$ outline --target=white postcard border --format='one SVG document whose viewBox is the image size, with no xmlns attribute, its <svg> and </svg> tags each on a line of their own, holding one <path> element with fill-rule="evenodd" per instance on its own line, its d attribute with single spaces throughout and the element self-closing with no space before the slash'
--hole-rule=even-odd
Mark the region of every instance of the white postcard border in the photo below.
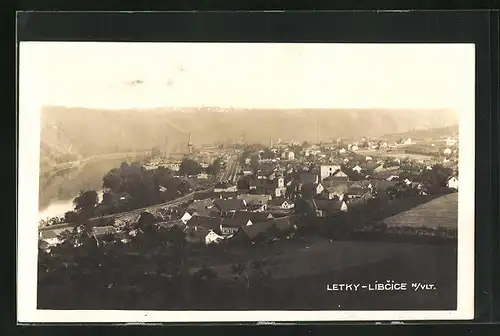
<svg viewBox="0 0 500 336">
<path fill-rule="evenodd" d="M 38 207 L 40 125 L 39 115 L 43 85 L 37 81 L 39 68 L 32 58 L 37 56 L 30 51 L 30 45 L 42 44 L 51 42 L 22 42 L 19 51 L 20 58 L 19 79 L 19 130 L 18 207 L 17 241 L 18 245 L 17 264 L 17 295 L 18 321 L 26 323 L 48 322 L 223 322 L 284 321 L 393 321 L 416 320 L 468 320 L 474 317 L 474 189 L 475 125 L 475 46 L 471 44 L 449 44 L 450 48 L 456 48 L 457 56 L 465 58 L 470 65 L 456 94 L 456 100 L 453 106 L 460 112 L 459 140 L 460 160 L 459 165 L 460 177 L 458 237 L 458 291 L 456 311 L 170 311 L 166 312 L 146 311 L 76 311 L 40 310 L 36 308 L 37 276 L 37 246 L 38 236 L 36 227 Z M 419 44 L 421 48 L 433 45 Z"/>
</svg>

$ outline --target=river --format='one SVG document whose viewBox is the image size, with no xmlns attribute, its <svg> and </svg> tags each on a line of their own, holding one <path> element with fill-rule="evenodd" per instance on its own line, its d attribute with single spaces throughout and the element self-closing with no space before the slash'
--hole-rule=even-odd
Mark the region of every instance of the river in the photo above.
<svg viewBox="0 0 500 336">
<path fill-rule="evenodd" d="M 108 171 L 114 168 L 118 168 L 123 161 L 132 161 L 132 159 L 125 159 L 105 159 L 90 162 L 78 168 L 74 168 L 59 172 L 55 174 L 40 176 L 39 205 L 39 211 L 38 218 L 39 220 L 57 216 L 63 216 L 65 212 L 69 211 L 73 209 L 73 199 L 78 195 L 81 190 L 98 190 L 99 198 L 102 199 L 102 178 Z"/>
</svg>

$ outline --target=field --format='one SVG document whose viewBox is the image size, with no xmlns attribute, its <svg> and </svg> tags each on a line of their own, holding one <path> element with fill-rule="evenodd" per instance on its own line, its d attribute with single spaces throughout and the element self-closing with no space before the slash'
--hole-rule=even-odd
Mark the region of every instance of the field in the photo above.
<svg viewBox="0 0 500 336">
<path fill-rule="evenodd" d="M 268 251 L 267 263 L 273 270 L 273 278 L 278 279 L 292 278 L 329 272 L 336 272 L 346 269 L 356 267 L 361 267 L 367 264 L 383 262 L 391 258 L 396 255 L 403 258 L 412 254 L 418 254 L 430 248 L 424 245 L 416 245 L 401 243 L 354 241 L 332 241 L 323 239 L 311 245 L 297 246 L 294 248 L 287 248 L 272 254 Z M 233 264 L 227 264 L 211 265 L 220 278 L 233 278 L 234 276 L 232 269 Z M 247 255 L 246 260 L 250 260 Z"/>
<path fill-rule="evenodd" d="M 388 218 L 382 222 L 389 227 L 408 226 L 412 227 L 443 228 L 457 228 L 458 218 L 458 193 L 453 193 L 438 198 L 407 211 Z"/>
</svg>

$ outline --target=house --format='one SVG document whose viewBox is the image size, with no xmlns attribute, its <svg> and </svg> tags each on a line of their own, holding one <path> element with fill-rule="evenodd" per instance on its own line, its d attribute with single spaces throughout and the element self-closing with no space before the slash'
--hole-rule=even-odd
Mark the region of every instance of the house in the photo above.
<svg viewBox="0 0 500 336">
<path fill-rule="evenodd" d="M 278 197 L 280 198 L 276 198 L 268 202 L 268 207 L 269 209 L 273 209 L 288 210 L 294 208 L 294 202 L 293 202 L 290 200 L 286 199 L 283 197 Z"/>
<path fill-rule="evenodd" d="M 385 179 L 388 181 L 397 181 L 399 180 L 399 176 L 397 175 L 391 175 L 387 178 Z"/>
<path fill-rule="evenodd" d="M 346 153 L 346 149 L 345 148 L 341 148 L 338 152 L 341 154 L 342 154 Z"/>
<path fill-rule="evenodd" d="M 234 239 L 240 241 L 245 241 L 251 243 L 264 239 L 275 238 L 277 234 L 281 232 L 286 233 L 294 230 L 295 228 L 293 216 L 289 216 L 287 217 L 283 217 L 270 221 L 263 222 L 259 222 L 249 226 L 244 226 L 239 228 L 233 238 Z"/>
<path fill-rule="evenodd" d="M 207 200 L 198 201 L 191 203 L 187 209 L 187 211 L 191 216 L 196 215 L 204 217 L 213 217 L 213 212 L 217 213 L 218 215 L 219 211 L 214 205 L 214 203 L 211 199 L 207 199 Z"/>
<path fill-rule="evenodd" d="M 340 171 L 342 170 L 338 171 L 331 176 L 329 176 L 324 179 L 323 179 L 322 183 L 328 183 L 331 181 L 348 181 L 349 179 L 348 175 L 342 171 Z"/>
<path fill-rule="evenodd" d="M 155 224 L 158 228 L 170 228 L 177 227 L 183 229 L 186 227 L 186 224 L 182 221 L 180 219 L 176 219 L 174 220 L 167 221 L 161 222 L 159 222 Z"/>
<path fill-rule="evenodd" d="M 348 207 L 347 203 L 343 200 L 342 201 L 338 200 L 313 200 L 313 207 L 317 217 L 325 217 L 337 215 L 343 212 L 348 212 Z"/>
<path fill-rule="evenodd" d="M 245 158 L 244 163 L 245 161 L 245 165 L 250 165 L 251 163 L 251 158 L 247 158 L 249 157 Z"/>
<path fill-rule="evenodd" d="M 447 183 L 447 187 L 450 188 L 458 190 L 459 185 L 459 181 L 457 177 L 452 176 L 448 178 Z"/>
<path fill-rule="evenodd" d="M 207 230 L 212 230 L 216 233 L 221 234 L 221 227 L 222 219 L 219 217 L 209 217 L 193 216 L 187 223 L 186 227 L 191 228 L 199 228 Z"/>
<path fill-rule="evenodd" d="M 375 174 L 377 173 L 381 173 L 390 169 L 384 167 L 382 163 L 378 163 L 376 167 L 373 169 L 373 173 Z"/>
<path fill-rule="evenodd" d="M 192 214 L 188 213 L 190 212 L 186 212 L 181 216 L 180 220 L 185 224 L 192 218 Z"/>
<path fill-rule="evenodd" d="M 290 151 L 288 154 L 288 160 L 293 160 L 295 159 L 295 155 L 293 151 Z"/>
<path fill-rule="evenodd" d="M 373 173 L 372 176 L 374 179 L 383 180 L 387 180 L 387 179 L 392 177 L 392 179 L 399 177 L 399 172 L 400 172 L 399 168 L 392 168 L 388 169 L 382 168 L 385 169 L 380 171 L 380 170 Z"/>
<path fill-rule="evenodd" d="M 203 172 L 201 173 L 200 173 L 195 177 L 198 179 L 208 179 L 208 174 Z"/>
<path fill-rule="evenodd" d="M 372 157 L 368 156 L 367 155 L 365 159 L 368 163 L 368 161 L 372 161 L 374 159 Z"/>
<path fill-rule="evenodd" d="M 247 207 L 256 208 L 253 210 L 265 211 L 267 208 L 268 201 L 272 198 L 271 197 L 270 195 L 248 194 L 242 194 L 237 197 L 237 198 L 244 201 L 246 203 Z"/>
<path fill-rule="evenodd" d="M 458 140 L 454 138 L 448 137 L 445 141 L 447 146 L 454 146 L 458 141 Z"/>
<path fill-rule="evenodd" d="M 220 243 L 219 242 L 224 239 L 224 236 L 218 234 L 212 230 L 209 230 L 207 234 L 206 234 L 204 238 L 206 246 L 207 245 Z"/>
<path fill-rule="evenodd" d="M 233 184 L 226 182 L 220 182 L 215 185 L 213 191 L 217 193 L 220 192 L 237 192 L 237 186 Z"/>
<path fill-rule="evenodd" d="M 338 198 L 346 193 L 349 189 L 352 183 L 348 182 L 342 182 L 338 183 L 337 181 L 337 183 L 329 185 L 323 192 L 323 196 L 324 195 L 326 199 L 330 199 Z"/>
<path fill-rule="evenodd" d="M 59 237 L 58 233 L 53 230 L 45 230 L 47 231 L 43 231 L 39 232 L 39 239 L 44 242 L 49 246 L 55 246 L 62 243 L 64 241 Z"/>
<path fill-rule="evenodd" d="M 375 170 L 381 166 L 381 164 L 377 162 L 369 161 L 368 162 L 361 164 L 362 172 L 365 173 L 371 174 L 375 172 Z"/>
<path fill-rule="evenodd" d="M 339 165 L 320 165 L 320 179 L 322 180 L 327 177 L 334 175 L 336 173 L 341 170 L 341 166 Z"/>
<path fill-rule="evenodd" d="M 313 183 L 310 183 L 302 185 L 302 193 L 303 193 L 311 195 L 318 195 L 322 193 L 324 189 L 323 185 L 321 183 L 317 183 L 311 184 Z"/>
<path fill-rule="evenodd" d="M 362 198 L 366 200 L 367 200 L 372 197 L 371 196 L 370 188 L 365 188 L 359 185 L 354 184 L 350 186 L 346 192 L 346 193 L 350 199 L 355 198 Z"/>
<path fill-rule="evenodd" d="M 452 150 L 449 148 L 447 148 L 443 150 L 444 155 L 450 155 L 452 154 Z"/>
<path fill-rule="evenodd" d="M 229 192 L 223 192 L 219 193 L 218 198 L 220 199 L 227 200 L 232 199 L 236 199 L 238 195 L 238 192 L 236 191 L 231 191 Z"/>
<path fill-rule="evenodd" d="M 274 220 L 274 217 L 272 213 L 268 212 L 263 212 L 243 211 L 236 211 L 231 218 L 236 219 L 243 221 L 248 219 L 249 220 L 253 223 L 257 222 L 261 222 L 269 220 Z"/>
<path fill-rule="evenodd" d="M 402 142 L 402 144 L 407 145 L 409 145 L 413 143 L 411 138 L 408 138 Z"/>
<path fill-rule="evenodd" d="M 231 235 L 238 231 L 241 227 L 247 226 L 251 226 L 253 223 L 248 217 L 244 216 L 234 216 L 232 217 L 224 218 L 221 223 L 220 226 L 220 230 L 223 235 Z"/>
<path fill-rule="evenodd" d="M 213 199 L 219 198 L 219 194 L 217 192 L 209 191 L 205 191 L 203 192 L 195 192 L 195 194 L 193 196 L 193 201 L 195 202 Z"/>
<path fill-rule="evenodd" d="M 253 175 L 253 170 L 250 168 L 246 168 L 242 169 L 242 174 L 245 176 L 249 176 Z"/>
<path fill-rule="evenodd" d="M 100 227 L 93 227 L 91 233 L 92 236 L 97 240 L 101 239 L 106 236 L 111 235 L 114 237 L 118 232 L 117 228 L 113 226 L 104 226 Z"/>
<path fill-rule="evenodd" d="M 352 168 L 352 170 L 358 173 L 362 173 L 361 172 L 363 169 L 361 166 L 357 165 L 356 166 Z"/>
<path fill-rule="evenodd" d="M 315 184 L 319 183 L 319 180 L 318 175 L 317 175 L 313 173 L 301 173 L 299 179 L 300 177 L 300 182 L 302 185 L 309 184 Z"/>
<path fill-rule="evenodd" d="M 227 216 L 236 211 L 246 209 L 246 205 L 244 201 L 242 200 L 236 199 L 232 199 L 224 200 L 218 199 L 214 201 L 214 204 L 215 208 L 219 210 L 221 214 L 221 216 Z"/>
<path fill-rule="evenodd" d="M 386 180 L 376 180 L 378 181 L 373 181 L 371 182 L 372 188 L 375 192 L 379 191 L 377 192 L 385 191 L 390 188 L 394 187 L 399 183 L 398 181 Z"/>
</svg>

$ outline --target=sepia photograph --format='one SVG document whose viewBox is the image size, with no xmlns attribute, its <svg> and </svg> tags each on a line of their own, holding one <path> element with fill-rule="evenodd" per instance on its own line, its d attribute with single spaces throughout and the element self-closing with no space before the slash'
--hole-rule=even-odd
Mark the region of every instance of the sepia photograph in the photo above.
<svg viewBox="0 0 500 336">
<path fill-rule="evenodd" d="M 35 322 L 116 322 L 139 321 L 169 322 L 282 321 L 320 320 L 324 321 L 456 319 L 473 318 L 474 251 L 474 44 L 185 43 L 21 42 L 19 50 L 19 135 L 18 306 Z"/>
</svg>

